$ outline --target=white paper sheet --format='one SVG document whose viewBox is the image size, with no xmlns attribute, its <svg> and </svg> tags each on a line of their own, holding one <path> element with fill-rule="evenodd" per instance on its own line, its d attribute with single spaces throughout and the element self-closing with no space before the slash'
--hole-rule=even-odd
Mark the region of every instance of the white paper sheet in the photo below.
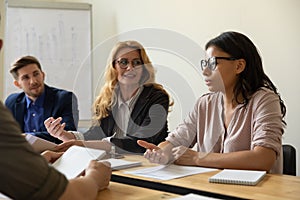
<svg viewBox="0 0 300 200">
<path fill-rule="evenodd" d="M 91 160 L 93 160 L 100 159 L 104 157 L 106 153 L 104 150 L 88 148 L 86 147 L 77 146 L 73 145 L 57 160 L 52 164 L 52 166 L 65 175 L 67 179 L 71 179 L 76 177 L 82 173 L 88 165 Z"/>
<path fill-rule="evenodd" d="M 188 194 L 180 197 L 172 198 L 172 200 L 216 200 L 216 198 L 208 197 L 200 195 L 192 194 Z"/>
<path fill-rule="evenodd" d="M 138 161 L 134 162 L 132 161 L 128 161 L 123 159 L 119 159 L 111 158 L 109 159 L 101 160 L 98 162 L 106 161 L 110 162 L 112 170 L 118 170 L 134 167 L 141 166 L 142 164 L 142 162 Z"/>
<path fill-rule="evenodd" d="M 172 165 L 161 165 L 153 167 L 150 167 L 138 170 L 132 171 L 127 171 L 124 173 L 129 174 L 140 176 L 162 180 L 168 180 L 187 176 L 195 174 L 208 172 L 217 170 L 214 168 L 207 168 L 199 167 L 185 166 L 170 164 Z"/>
<path fill-rule="evenodd" d="M 10 198 L 5 195 L 1 193 L 0 194 L 0 200 L 11 200 L 11 198 Z"/>
</svg>

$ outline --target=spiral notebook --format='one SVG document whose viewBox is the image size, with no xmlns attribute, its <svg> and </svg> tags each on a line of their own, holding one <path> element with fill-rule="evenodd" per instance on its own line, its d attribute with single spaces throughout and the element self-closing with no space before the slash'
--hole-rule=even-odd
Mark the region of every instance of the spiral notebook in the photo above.
<svg viewBox="0 0 300 200">
<path fill-rule="evenodd" d="M 243 185 L 252 185 L 252 186 L 257 184 L 263 179 L 266 174 L 266 171 L 262 171 L 242 170 L 238 170 L 224 169 L 224 170 L 209 178 L 209 182 L 214 183 L 236 184 Z"/>
</svg>

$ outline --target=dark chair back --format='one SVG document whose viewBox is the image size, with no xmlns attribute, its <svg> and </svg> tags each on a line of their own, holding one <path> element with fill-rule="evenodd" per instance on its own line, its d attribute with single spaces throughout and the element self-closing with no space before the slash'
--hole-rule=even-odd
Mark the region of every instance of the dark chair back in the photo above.
<svg viewBox="0 0 300 200">
<path fill-rule="evenodd" d="M 288 144 L 284 144 L 283 146 L 282 144 L 283 156 L 283 174 L 289 175 L 293 175 L 296 176 L 296 150 L 293 146 Z"/>
</svg>

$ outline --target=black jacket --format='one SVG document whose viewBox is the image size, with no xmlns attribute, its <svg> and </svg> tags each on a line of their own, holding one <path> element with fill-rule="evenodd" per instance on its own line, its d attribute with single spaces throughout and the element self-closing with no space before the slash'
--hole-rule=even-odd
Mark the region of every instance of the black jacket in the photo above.
<svg viewBox="0 0 300 200">
<path fill-rule="evenodd" d="M 169 98 L 167 94 L 151 85 L 149 86 L 144 86 L 144 88 L 137 100 L 131 114 L 131 118 L 128 123 L 127 136 L 123 138 L 111 138 L 111 142 L 121 149 L 127 151 L 137 153 L 142 153 L 146 150 L 137 144 L 137 140 L 140 139 L 156 144 L 158 144 L 163 141 L 167 137 L 168 131 L 167 117 L 168 113 L 169 105 Z M 89 129 L 84 135 L 85 140 L 99 140 L 114 135 L 113 130 L 115 125 L 114 114 L 117 110 L 117 106 L 114 106 L 108 117 L 102 119 L 99 126 L 94 126 Z"/>
</svg>

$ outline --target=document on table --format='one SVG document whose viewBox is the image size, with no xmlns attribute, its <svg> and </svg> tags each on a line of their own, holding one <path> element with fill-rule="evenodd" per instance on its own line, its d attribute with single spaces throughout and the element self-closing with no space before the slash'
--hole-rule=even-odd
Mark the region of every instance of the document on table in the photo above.
<svg viewBox="0 0 300 200">
<path fill-rule="evenodd" d="M 128 161 L 123 159 L 119 159 L 111 158 L 110 159 L 102 160 L 99 161 L 101 162 L 106 161 L 110 162 L 111 166 L 111 169 L 114 170 L 118 170 L 134 167 L 141 166 L 142 164 L 142 162 L 138 161 L 134 162 L 132 161 Z"/>
<path fill-rule="evenodd" d="M 218 200 L 215 198 L 210 197 L 194 194 L 191 193 L 183 196 L 182 196 L 174 198 L 171 199 L 173 200 Z"/>
<path fill-rule="evenodd" d="M 11 200 L 11 198 L 10 198 L 5 195 L 1 193 L 0 194 L 0 200 Z"/>
<path fill-rule="evenodd" d="M 168 180 L 187 176 L 195 174 L 208 172 L 218 170 L 214 168 L 193 167 L 191 166 L 184 166 L 172 164 L 170 165 L 161 165 L 153 167 L 144 168 L 139 170 L 129 171 L 124 172 L 124 173 L 129 174 L 151 178 L 162 180 Z"/>
</svg>

